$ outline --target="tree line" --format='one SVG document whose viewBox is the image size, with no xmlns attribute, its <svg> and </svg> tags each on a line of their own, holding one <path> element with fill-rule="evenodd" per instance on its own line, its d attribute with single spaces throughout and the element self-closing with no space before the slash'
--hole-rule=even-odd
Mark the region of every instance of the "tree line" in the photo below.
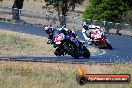
<svg viewBox="0 0 132 88">
<path fill-rule="evenodd" d="M 132 0 L 89 0 L 90 4 L 87 6 L 83 15 L 83 18 L 86 19 L 88 18 L 89 19 L 108 21 L 117 22 L 130 22 L 128 23 L 132 22 Z M 128 14 L 129 12 L 129 16 Z"/>
<path fill-rule="evenodd" d="M 117 22 L 130 22 L 128 23 L 132 22 L 132 0 L 88 0 L 88 5 L 87 5 L 82 17 L 86 20 L 87 19 L 99 20 Z M 43 0 L 47 3 L 46 4 L 47 7 L 52 5 L 54 8 L 58 13 L 59 18 L 60 22 L 60 24 L 61 26 L 66 25 L 66 17 L 69 11 L 73 11 L 75 9 L 76 5 L 76 4 L 80 4 L 84 1 L 86 0 Z M 11 17 L 15 20 L 20 20 L 19 13 L 19 9 L 22 9 L 24 0 L 14 0 L 14 5 L 13 3 L 12 9 L 13 17 Z M 3 0 L 0 0 L 1 1 Z"/>
</svg>

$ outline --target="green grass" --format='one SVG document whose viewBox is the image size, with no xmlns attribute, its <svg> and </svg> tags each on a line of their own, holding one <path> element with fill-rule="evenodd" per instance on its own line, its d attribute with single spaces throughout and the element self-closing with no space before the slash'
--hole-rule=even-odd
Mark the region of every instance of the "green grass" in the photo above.
<svg viewBox="0 0 132 88">
<path fill-rule="evenodd" d="M 34 47 L 34 42 L 32 40 L 24 38 L 21 38 L 17 35 L 13 36 L 15 35 L 0 34 L 0 52 L 1 50 L 0 55 L 15 55 L 17 53 L 22 54 L 20 53 L 26 52 Z"/>
<path fill-rule="evenodd" d="M 1 62 L 0 69 L 0 88 L 132 88 L 132 83 L 128 84 L 86 84 L 83 86 L 81 86 L 76 83 L 76 79 L 77 69 L 78 66 L 74 66 L 70 67 L 69 64 L 60 65 L 52 64 L 36 63 L 26 62 L 28 63 L 18 62 Z M 132 75 L 132 65 L 130 64 L 125 65 L 121 64 L 117 65 L 108 65 L 106 70 L 106 65 L 100 66 L 102 65 L 87 65 L 86 67 L 84 66 L 88 73 L 96 73 L 107 74 L 105 73 L 123 74 L 128 73 Z M 105 70 L 100 70 L 103 69 Z M 98 68 L 95 68 L 96 67 Z"/>
<path fill-rule="evenodd" d="M 35 35 L 30 35 L 22 33 L 20 33 L 9 31 L 0 30 L 0 54 L 1 56 L 6 55 L 53 55 L 53 53 L 54 49 L 49 45 L 47 45 L 47 38 L 43 37 L 33 36 Z"/>
<path fill-rule="evenodd" d="M 21 49 L 22 50 L 28 48 L 32 48 L 33 46 L 33 42 L 31 40 L 27 39 L 23 39 L 18 36 L 13 36 L 9 35 L 11 36 L 4 34 L 0 34 L 0 49 L 6 50 L 15 49 Z"/>
</svg>

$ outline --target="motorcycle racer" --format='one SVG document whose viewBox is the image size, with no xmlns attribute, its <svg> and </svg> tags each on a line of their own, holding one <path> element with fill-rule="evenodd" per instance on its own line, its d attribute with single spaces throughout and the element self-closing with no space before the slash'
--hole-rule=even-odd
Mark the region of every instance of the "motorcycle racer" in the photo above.
<svg viewBox="0 0 132 88">
<path fill-rule="evenodd" d="M 47 44 L 51 44 L 51 46 L 55 47 L 54 40 L 53 41 L 54 37 L 58 34 L 57 31 L 58 33 L 57 28 L 56 30 L 53 26 L 49 25 L 46 25 L 44 29 L 45 29 L 45 30 L 48 35 L 48 40 Z"/>
<path fill-rule="evenodd" d="M 62 33 L 66 35 L 67 34 L 71 36 L 71 37 L 78 38 L 78 37 L 75 32 L 66 28 L 58 28 L 58 30 L 61 34 Z"/>
<path fill-rule="evenodd" d="M 63 28 L 54 28 L 54 27 L 50 25 L 46 25 L 45 28 L 45 30 L 48 35 L 48 40 L 47 44 L 51 44 L 51 47 L 52 45 L 55 49 L 56 47 L 56 46 L 54 42 L 54 40 L 57 36 L 58 34 L 63 33 L 65 36 L 66 34 L 70 35 L 70 37 L 78 38 L 78 37 L 75 33 L 75 32 L 70 30 L 66 28 L 61 27 Z"/>
<path fill-rule="evenodd" d="M 107 38 L 105 34 L 104 35 L 104 30 L 101 28 L 97 27 L 96 26 L 94 30 L 93 30 L 91 34 L 91 38 L 93 39 L 93 44 L 94 44 L 100 48 L 101 49 L 111 49 L 112 51 L 112 47 Z"/>
<path fill-rule="evenodd" d="M 92 43 L 91 34 L 92 30 L 96 29 L 95 28 L 95 25 L 90 24 L 90 25 L 86 22 L 84 22 L 82 32 L 82 33 L 84 37 L 86 41 L 87 39 L 88 44 L 91 45 Z"/>
<path fill-rule="evenodd" d="M 45 26 L 45 30 L 48 35 L 49 35 L 48 40 L 48 41 L 50 45 L 51 43 L 56 47 L 53 47 L 57 49 L 54 51 L 54 54 L 57 56 L 66 55 L 66 54 L 70 55 L 75 58 L 79 58 L 81 56 L 85 57 L 83 58 L 88 58 L 90 57 L 90 53 L 88 49 L 79 41 L 78 41 L 77 37 L 78 38 L 74 31 L 68 30 L 70 29 L 65 28 L 61 27 L 63 28 L 54 28 L 53 26 L 49 25 L 47 26 Z"/>
<path fill-rule="evenodd" d="M 102 37 L 103 34 L 104 36 L 104 32 L 103 29 L 100 28 L 100 26 L 95 26 L 95 28 L 96 29 L 92 30 L 91 35 L 92 40 L 94 37 L 94 41 L 95 40 Z"/>
</svg>

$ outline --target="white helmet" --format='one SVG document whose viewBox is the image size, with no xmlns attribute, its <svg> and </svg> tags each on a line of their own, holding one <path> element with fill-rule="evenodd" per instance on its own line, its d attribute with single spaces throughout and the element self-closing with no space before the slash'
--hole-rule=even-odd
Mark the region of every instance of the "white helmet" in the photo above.
<svg viewBox="0 0 132 88">
<path fill-rule="evenodd" d="M 91 29 L 95 29 L 95 25 L 89 25 L 88 28 Z"/>
<path fill-rule="evenodd" d="M 100 29 L 102 27 L 98 26 L 95 26 L 95 28 Z"/>
</svg>

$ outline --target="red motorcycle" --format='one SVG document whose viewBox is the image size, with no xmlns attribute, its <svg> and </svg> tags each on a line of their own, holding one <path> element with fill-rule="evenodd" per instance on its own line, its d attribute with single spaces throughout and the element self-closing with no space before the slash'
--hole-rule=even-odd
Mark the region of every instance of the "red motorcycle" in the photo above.
<svg viewBox="0 0 132 88">
<path fill-rule="evenodd" d="M 100 49 L 112 49 L 112 47 L 109 42 L 106 36 L 105 35 L 103 30 L 98 28 L 97 28 L 93 30 L 92 29 L 91 36 L 92 41 L 93 39 L 92 43 L 94 43 L 97 47 L 98 45 Z"/>
</svg>

